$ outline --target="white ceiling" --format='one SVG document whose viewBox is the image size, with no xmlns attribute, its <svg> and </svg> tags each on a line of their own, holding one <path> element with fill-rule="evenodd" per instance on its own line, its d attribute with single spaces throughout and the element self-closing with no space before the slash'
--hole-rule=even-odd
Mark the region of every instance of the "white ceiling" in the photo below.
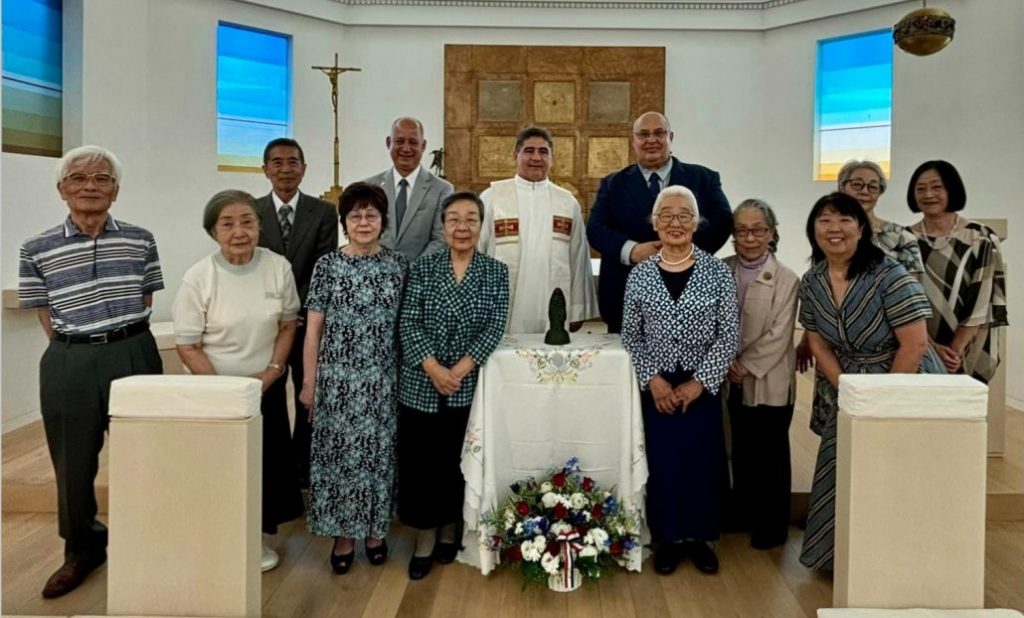
<svg viewBox="0 0 1024 618">
<path fill-rule="evenodd" d="M 689 30 L 747 30 L 760 31 L 890 5 L 907 4 L 908 11 L 920 4 L 910 0 L 723 0 L 715 2 L 699 2 L 675 0 L 238 0 L 243 2 L 350 26 L 503 27 L 511 26 L 533 28 Z"/>
</svg>

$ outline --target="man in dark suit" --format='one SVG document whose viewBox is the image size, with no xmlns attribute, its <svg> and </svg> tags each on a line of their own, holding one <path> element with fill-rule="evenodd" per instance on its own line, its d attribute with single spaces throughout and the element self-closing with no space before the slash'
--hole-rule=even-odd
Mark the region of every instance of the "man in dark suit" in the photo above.
<svg viewBox="0 0 1024 618">
<path fill-rule="evenodd" d="M 390 225 L 383 232 L 381 244 L 402 254 L 412 262 L 421 255 L 435 251 L 445 246 L 443 226 L 440 219 L 440 206 L 444 199 L 453 192 L 453 185 L 422 168 L 421 160 L 426 148 L 422 124 L 416 118 L 402 117 L 393 122 L 390 135 L 384 140 L 393 162 L 392 168 L 370 177 L 363 181 L 382 187 L 388 196 Z"/>
<path fill-rule="evenodd" d="M 617 333 L 621 330 L 625 284 L 631 267 L 660 251 L 660 243 L 651 223 L 650 218 L 655 198 L 663 187 L 679 184 L 690 189 L 697 199 L 701 221 L 694 238 L 695 245 L 712 254 L 726 244 L 732 229 L 731 208 L 722 190 L 718 173 L 703 166 L 684 163 L 672 156 L 671 147 L 673 136 L 668 119 L 658 112 L 647 112 L 635 120 L 633 128 L 633 147 L 638 163 L 606 176 L 602 181 L 588 221 L 587 234 L 590 245 L 602 255 L 598 285 L 598 296 L 600 313 L 610 332 Z"/>
<path fill-rule="evenodd" d="M 302 305 L 294 344 L 288 360 L 294 386 L 296 418 L 293 438 L 302 487 L 308 487 L 311 431 L 306 409 L 298 400 L 303 380 L 303 365 L 302 354 L 305 335 L 305 302 L 315 264 L 320 257 L 338 248 L 338 220 L 335 205 L 300 192 L 299 187 L 306 171 L 303 151 L 296 141 L 288 138 L 277 138 L 265 146 L 263 171 L 273 187 L 271 193 L 256 201 L 261 220 L 260 245 L 286 257 L 291 264 Z"/>
</svg>

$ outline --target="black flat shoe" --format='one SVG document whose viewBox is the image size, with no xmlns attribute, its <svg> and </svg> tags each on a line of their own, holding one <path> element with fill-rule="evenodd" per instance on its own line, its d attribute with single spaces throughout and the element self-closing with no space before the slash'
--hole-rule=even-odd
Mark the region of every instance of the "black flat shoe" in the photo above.
<svg viewBox="0 0 1024 618">
<path fill-rule="evenodd" d="M 433 556 L 419 557 L 414 555 L 410 560 L 408 568 L 408 572 L 410 580 L 419 580 L 424 578 L 430 571 L 434 561 Z"/>
<path fill-rule="evenodd" d="M 681 557 L 680 554 L 680 548 L 678 544 L 669 542 L 658 543 L 654 557 L 654 567 L 656 572 L 663 575 L 669 575 L 675 572 Z"/>
<path fill-rule="evenodd" d="M 719 568 L 719 562 L 715 553 L 705 541 L 687 541 L 684 545 L 684 549 L 686 556 L 690 558 L 698 570 L 706 574 L 714 574 L 718 572 Z"/>
<path fill-rule="evenodd" d="M 434 558 L 435 561 L 440 564 L 450 564 L 454 562 L 458 553 L 461 549 L 456 542 L 448 543 L 439 541 L 435 543 Z"/>
<path fill-rule="evenodd" d="M 388 554 L 388 546 L 385 538 L 381 544 L 375 547 L 365 546 L 365 552 L 370 564 L 376 566 L 383 565 L 387 558 Z"/>
</svg>

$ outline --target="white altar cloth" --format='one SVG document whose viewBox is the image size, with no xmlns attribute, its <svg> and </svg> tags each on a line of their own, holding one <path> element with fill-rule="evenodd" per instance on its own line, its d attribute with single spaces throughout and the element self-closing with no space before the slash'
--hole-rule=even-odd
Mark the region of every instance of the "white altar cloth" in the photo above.
<svg viewBox="0 0 1024 618">
<path fill-rule="evenodd" d="M 640 400 L 633 366 L 617 335 L 574 334 L 568 346 L 551 346 L 543 344 L 543 335 L 516 335 L 506 337 L 482 368 L 469 419 L 460 467 L 466 480 L 464 509 L 465 531 L 460 561 L 479 566 L 485 575 L 495 568 L 498 556 L 480 545 L 477 530 L 480 516 L 506 500 L 510 493 L 509 485 L 523 478 L 544 476 L 553 467 L 560 467 L 572 456 L 578 457 L 584 475 L 592 477 L 602 489 L 609 490 L 642 512 L 645 486 L 648 474 Z M 630 570 L 640 571 L 641 553 L 638 549 L 628 555 Z"/>
</svg>

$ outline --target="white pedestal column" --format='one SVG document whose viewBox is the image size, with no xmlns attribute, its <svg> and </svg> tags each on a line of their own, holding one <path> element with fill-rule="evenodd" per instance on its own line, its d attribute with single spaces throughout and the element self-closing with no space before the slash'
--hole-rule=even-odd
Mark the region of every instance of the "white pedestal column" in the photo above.
<svg viewBox="0 0 1024 618">
<path fill-rule="evenodd" d="M 881 608 L 982 608 L 984 601 L 984 579 L 987 387 L 967 376 L 887 374 L 879 375 L 844 375 L 840 378 L 837 459 L 834 607 Z"/>
<path fill-rule="evenodd" d="M 260 383 L 255 379 L 214 376 L 137 376 L 113 382 L 111 392 L 109 534 L 107 612 L 112 615 L 218 616 L 259 616 L 261 601 L 260 567 L 262 418 L 259 413 Z"/>
</svg>

